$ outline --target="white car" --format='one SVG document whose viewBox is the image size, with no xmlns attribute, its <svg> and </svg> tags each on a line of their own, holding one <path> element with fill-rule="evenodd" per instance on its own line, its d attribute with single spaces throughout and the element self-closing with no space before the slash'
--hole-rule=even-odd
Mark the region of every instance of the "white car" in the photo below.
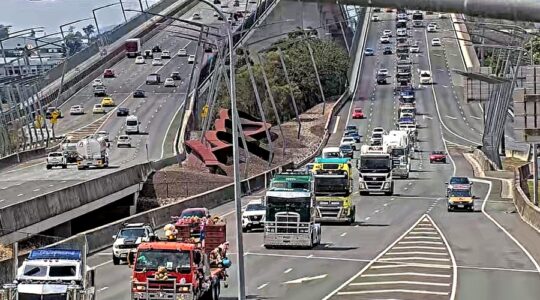
<svg viewBox="0 0 540 300">
<path fill-rule="evenodd" d="M 392 35 L 392 31 L 390 30 L 384 30 L 383 33 L 383 35 L 391 37 Z"/>
<path fill-rule="evenodd" d="M 373 145 L 381 145 L 382 143 L 382 138 L 383 134 L 381 133 L 376 132 L 372 133 L 370 140 L 370 144 Z"/>
<path fill-rule="evenodd" d="M 433 38 L 431 42 L 431 45 L 434 46 L 441 46 L 442 44 L 440 39 L 438 38 Z"/>
<path fill-rule="evenodd" d="M 407 34 L 407 29 L 401 28 L 399 29 L 397 29 L 396 34 L 399 37 L 405 37 L 409 34 Z"/>
<path fill-rule="evenodd" d="M 135 253 L 138 246 L 140 244 L 143 242 L 147 242 L 151 240 L 156 236 L 152 228 L 149 224 L 139 223 L 132 223 L 130 224 L 126 224 L 121 228 L 117 234 L 112 237 L 114 240 L 112 248 L 113 260 L 113 265 L 118 265 L 121 260 L 134 259 L 129 255 Z"/>
<path fill-rule="evenodd" d="M 384 35 L 380 37 L 380 41 L 382 44 L 386 44 L 390 43 L 390 38 L 391 37 L 387 36 Z"/>
<path fill-rule="evenodd" d="M 50 170 L 52 167 L 56 167 L 58 166 L 63 168 L 63 169 L 67 168 L 67 161 L 65 157 L 62 152 L 52 152 L 50 153 L 49 153 L 47 158 L 46 161 L 46 169 Z"/>
<path fill-rule="evenodd" d="M 447 15 L 443 13 L 439 13 L 438 16 L 439 19 L 446 19 L 447 17 Z"/>
<path fill-rule="evenodd" d="M 192 17 L 192 20 L 201 20 L 201 18 L 200 13 L 194 13 Z"/>
<path fill-rule="evenodd" d="M 377 72 L 377 74 L 383 76 L 387 76 L 388 74 L 388 69 L 379 69 Z"/>
<path fill-rule="evenodd" d="M 354 138 L 352 137 L 343 137 L 340 143 L 340 147 L 345 145 L 349 145 L 354 149 L 352 150 L 356 150 L 356 143 Z"/>
<path fill-rule="evenodd" d="M 119 135 L 117 141 L 117 146 L 118 148 L 122 147 L 126 147 L 131 148 L 131 138 L 127 135 Z"/>
<path fill-rule="evenodd" d="M 162 60 L 160 59 L 162 58 L 154 58 L 152 61 L 152 65 L 155 66 L 162 66 L 163 64 Z"/>
<path fill-rule="evenodd" d="M 175 83 L 173 79 L 171 78 L 166 78 L 164 82 L 164 86 L 167 87 L 174 87 L 175 85 Z"/>
<path fill-rule="evenodd" d="M 419 53 L 420 51 L 420 49 L 418 45 L 414 45 L 409 48 L 410 53 Z"/>
<path fill-rule="evenodd" d="M 385 132 L 384 128 L 382 127 L 375 127 L 372 132 L 373 133 L 379 133 L 384 134 Z"/>
<path fill-rule="evenodd" d="M 245 232 L 249 231 L 255 228 L 263 228 L 264 226 L 265 217 L 266 209 L 261 199 L 257 200 L 251 200 L 243 211 L 242 214 L 242 231 Z"/>
<path fill-rule="evenodd" d="M 84 109 L 82 105 L 73 105 L 70 109 L 70 115 L 75 115 L 84 114 Z"/>
<path fill-rule="evenodd" d="M 163 50 L 161 54 L 161 59 L 169 59 L 171 58 L 170 51 L 166 50 Z"/>
<path fill-rule="evenodd" d="M 436 32 L 437 28 L 436 24 L 431 23 L 431 25 L 430 23 L 427 27 L 427 32 Z"/>
<path fill-rule="evenodd" d="M 93 107 L 93 111 L 92 109 L 93 114 L 105 113 L 105 110 L 101 104 L 95 104 Z"/>
<path fill-rule="evenodd" d="M 195 61 L 195 55 L 189 55 L 188 59 L 188 63 L 190 64 L 193 64 Z"/>
<path fill-rule="evenodd" d="M 421 70 L 419 75 L 420 77 L 420 84 L 431 84 L 432 82 L 431 72 L 428 70 Z"/>
<path fill-rule="evenodd" d="M 92 82 L 92 87 L 103 86 L 103 83 L 102 79 L 97 78 L 99 79 L 94 79 L 93 84 Z"/>
<path fill-rule="evenodd" d="M 377 15 L 373 15 L 371 20 L 374 22 L 380 21 L 379 20 L 379 16 Z"/>
<path fill-rule="evenodd" d="M 135 63 L 136 64 L 144 64 L 145 62 L 145 60 L 143 56 L 138 56 L 137 58 L 136 56 Z"/>
<path fill-rule="evenodd" d="M 109 132 L 105 131 L 99 131 L 96 133 L 97 137 L 103 137 L 105 141 L 109 142 Z"/>
<path fill-rule="evenodd" d="M 177 56 L 183 57 L 181 56 L 187 56 L 187 50 L 184 48 L 180 48 L 177 54 Z"/>
</svg>

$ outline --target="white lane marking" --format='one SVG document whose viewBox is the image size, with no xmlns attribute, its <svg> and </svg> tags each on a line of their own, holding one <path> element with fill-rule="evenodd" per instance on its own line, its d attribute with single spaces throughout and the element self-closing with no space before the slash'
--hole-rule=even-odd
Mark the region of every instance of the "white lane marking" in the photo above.
<svg viewBox="0 0 540 300">
<path fill-rule="evenodd" d="M 441 85 L 445 88 L 448 88 L 450 86 L 445 85 Z"/>
<path fill-rule="evenodd" d="M 40 190 L 39 188 L 35 189 L 34 188 L 33 192 L 36 192 Z"/>
<path fill-rule="evenodd" d="M 9 187 L 4 187 L 0 189 L 5 190 Z"/>
<path fill-rule="evenodd" d="M 422 234 L 431 235 L 438 235 L 438 233 L 437 232 L 421 231 L 414 231 L 409 234 L 414 235 L 424 235 Z M 422 230 L 427 230 L 427 228 L 419 228 Z M 432 230 L 434 230 L 433 228 Z"/>
<path fill-rule="evenodd" d="M 107 290 L 109 287 L 106 286 L 102 288 L 97 291 L 100 292 Z"/>
<path fill-rule="evenodd" d="M 366 217 L 365 220 L 367 221 L 372 217 Z"/>
<path fill-rule="evenodd" d="M 377 266 L 372 266 L 373 269 L 382 269 L 397 268 L 401 268 L 405 267 L 408 268 L 412 267 L 425 268 L 446 269 L 451 269 L 451 265 L 432 264 L 416 263 L 401 263 L 399 264 L 392 264 Z"/>
<path fill-rule="evenodd" d="M 449 255 L 445 252 L 434 252 L 416 251 L 411 251 L 409 252 L 388 252 L 387 255 L 437 255 L 444 256 Z"/>
<path fill-rule="evenodd" d="M 371 267 L 374 263 L 386 253 L 394 246 L 425 218 L 426 215 L 423 215 L 407 230 L 393 242 L 390 245 L 371 260 L 356 274 L 346 281 L 341 285 L 327 295 L 321 300 L 327 300 L 336 294 L 345 287 Z"/>
<path fill-rule="evenodd" d="M 451 290 L 450 300 L 454 300 L 456 296 L 457 284 L 457 264 L 452 250 L 445 236 L 438 226 L 432 219 L 428 214 L 427 217 L 431 220 L 433 225 L 438 232 L 439 232 L 440 236 L 445 244 L 450 256 L 452 265 L 453 273 L 452 292 Z"/>
<path fill-rule="evenodd" d="M 288 281 L 283 283 L 284 284 L 293 284 L 302 283 L 306 281 L 310 281 L 320 279 L 326 278 L 329 275 L 327 274 L 321 274 L 323 275 L 319 275 L 311 277 L 306 277 L 300 278 L 293 280 Z"/>
<path fill-rule="evenodd" d="M 112 263 L 112 260 L 109 260 L 105 262 L 97 265 L 92 268 L 96 269 L 100 267 L 102 267 L 108 264 Z"/>
<path fill-rule="evenodd" d="M 418 273 L 416 272 L 405 272 L 403 273 L 388 273 L 370 274 L 366 274 L 361 276 L 364 277 L 376 277 L 395 276 L 414 276 L 431 277 L 448 278 L 452 275 L 440 274 Z"/>
<path fill-rule="evenodd" d="M 482 118 L 475 116 L 470 115 L 472 116 L 470 117 L 478 120 L 482 120 Z"/>
<path fill-rule="evenodd" d="M 20 197 L 24 195 L 25 194 L 20 193 L 22 194 L 18 194 L 17 197 Z"/>
<path fill-rule="evenodd" d="M 531 261 L 537 270 L 540 274 L 540 266 L 538 263 L 525 247 L 511 234 L 500 224 L 490 215 L 486 212 L 485 207 L 489 199 L 492 188 L 492 183 L 489 181 L 474 178 L 470 180 L 474 182 L 474 181 L 487 184 L 489 185 L 489 187 L 481 208 L 482 213 L 490 220 L 510 238 L 526 255 Z"/>
<path fill-rule="evenodd" d="M 381 281 L 377 282 L 366 282 L 352 283 L 349 285 L 353 286 L 357 286 L 378 285 L 383 285 L 400 284 L 417 285 L 438 286 L 450 286 L 450 283 L 437 283 L 429 282 L 409 281 Z"/>
<path fill-rule="evenodd" d="M 409 249 L 434 250 L 444 250 L 447 248 L 443 247 L 439 247 L 423 246 L 397 246 L 392 249 L 405 250 Z"/>
<path fill-rule="evenodd" d="M 289 268 L 282 273 L 286 274 L 292 271 L 293 269 L 294 268 Z"/>
<path fill-rule="evenodd" d="M 375 210 L 374 213 L 377 213 L 381 210 Z"/>
<path fill-rule="evenodd" d="M 448 115 L 445 117 L 453 120 L 457 120 L 457 118 L 456 117 L 448 116 Z"/>
<path fill-rule="evenodd" d="M 378 261 L 383 262 L 393 262 L 393 261 L 397 262 L 411 260 L 416 260 L 435 261 L 449 261 L 449 259 L 445 258 L 438 258 L 418 257 L 393 257 L 391 258 L 382 258 Z"/>
<path fill-rule="evenodd" d="M 340 118 L 340 116 L 337 116 L 336 121 L 333 132 L 335 134 L 337 132 L 339 124 Z"/>
<path fill-rule="evenodd" d="M 344 232 L 339 236 L 343 237 L 347 235 L 347 232 Z"/>
<path fill-rule="evenodd" d="M 410 236 L 403 238 L 406 239 L 421 239 L 436 240 L 440 240 L 440 237 L 436 236 L 437 237 L 421 236 Z"/>
<path fill-rule="evenodd" d="M 265 283 L 257 287 L 258 290 L 262 289 L 268 285 L 270 283 L 268 282 Z"/>
<path fill-rule="evenodd" d="M 538 271 L 537 270 L 525 269 L 518 269 L 504 268 L 490 267 L 486 267 L 466 266 L 459 266 L 459 265 L 456 267 L 463 269 L 481 270 L 492 271 L 496 271 L 515 272 L 534 273 L 537 273 Z"/>
<path fill-rule="evenodd" d="M 38 163 L 33 164 L 20 168 L 16 168 L 16 169 L 5 172 L 3 172 L 7 174 L 11 173 L 26 169 L 39 165 L 46 164 L 46 162 L 40 162 Z"/>
<path fill-rule="evenodd" d="M 5 199 L 0 199 L 0 203 L 5 201 Z"/>
<path fill-rule="evenodd" d="M 403 241 L 398 243 L 399 244 L 424 244 L 437 245 L 441 245 L 444 243 L 440 242 L 423 241 Z"/>
<path fill-rule="evenodd" d="M 441 295 L 447 295 L 450 293 L 444 292 L 437 292 L 420 290 L 398 289 L 387 289 L 383 290 L 373 290 L 359 291 L 343 292 L 339 292 L 338 295 L 350 295 L 365 294 L 386 293 L 407 293 L 420 294 Z"/>
</svg>

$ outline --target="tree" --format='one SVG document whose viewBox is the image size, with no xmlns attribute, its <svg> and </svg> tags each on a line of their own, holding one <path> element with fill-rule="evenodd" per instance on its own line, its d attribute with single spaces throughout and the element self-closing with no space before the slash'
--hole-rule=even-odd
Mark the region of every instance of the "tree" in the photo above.
<svg viewBox="0 0 540 300">
<path fill-rule="evenodd" d="M 90 40 L 90 36 L 95 32 L 95 28 L 94 25 L 90 24 L 88 25 L 82 29 L 86 36 L 88 40 Z"/>
<path fill-rule="evenodd" d="M 71 55 L 81 50 L 83 45 L 82 41 L 83 35 L 78 31 L 74 33 L 73 32 L 70 27 L 69 33 L 65 36 L 65 43 L 68 50 L 69 55 Z"/>
<path fill-rule="evenodd" d="M 9 37 L 9 30 L 10 26 L 8 26 L 0 24 L 0 39 L 3 39 Z"/>
<path fill-rule="evenodd" d="M 269 51 L 265 56 L 265 62 L 263 66 L 258 63 L 252 63 L 255 80 L 267 119 L 274 124 L 276 119 L 268 97 L 261 69 L 264 68 L 268 78 L 269 84 L 282 120 L 286 121 L 296 117 L 293 107 L 289 89 L 292 88 L 299 112 L 303 112 L 322 101 L 309 51 L 305 40 L 298 40 L 294 33 L 291 38 L 285 39 L 277 43 L 283 51 L 286 64 L 292 87 L 287 84 L 277 49 Z M 312 47 L 318 71 L 326 98 L 340 95 L 344 90 L 347 79 L 348 63 L 349 59 L 346 51 L 337 44 L 331 41 L 325 41 L 315 38 L 307 40 Z M 255 99 L 255 93 L 252 86 L 243 53 L 239 52 L 236 75 L 237 106 L 239 111 L 244 111 L 255 116 L 259 115 Z M 219 106 L 228 108 L 230 104 L 226 87 L 223 83 L 219 90 Z"/>
</svg>

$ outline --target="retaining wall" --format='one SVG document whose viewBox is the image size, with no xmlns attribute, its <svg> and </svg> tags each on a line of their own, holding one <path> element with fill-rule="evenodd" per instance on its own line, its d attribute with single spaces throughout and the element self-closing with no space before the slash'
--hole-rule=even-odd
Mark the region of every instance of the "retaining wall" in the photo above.
<svg viewBox="0 0 540 300">
<path fill-rule="evenodd" d="M 540 231 L 540 209 L 531 202 L 529 193 L 528 184 L 528 180 L 531 174 L 531 170 L 532 164 L 526 164 L 516 169 L 514 173 L 515 177 L 514 192 L 514 196 L 513 200 L 517 210 L 523 220 L 538 231 Z"/>
</svg>

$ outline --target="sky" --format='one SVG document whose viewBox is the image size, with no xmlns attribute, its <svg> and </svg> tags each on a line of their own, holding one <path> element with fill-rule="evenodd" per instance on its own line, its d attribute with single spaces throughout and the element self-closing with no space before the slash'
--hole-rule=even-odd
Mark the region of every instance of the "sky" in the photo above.
<svg viewBox="0 0 540 300">
<path fill-rule="evenodd" d="M 32 27 L 43 26 L 47 34 L 58 32 L 60 25 L 73 21 L 86 18 L 92 18 L 92 9 L 105 5 L 115 3 L 119 3 L 119 0 L 0 0 L 0 24 L 13 26 L 11 32 Z M 119 24 L 124 21 L 120 5 L 115 5 L 96 11 L 97 19 L 100 28 L 103 28 Z M 125 9 L 140 9 L 139 0 L 121 0 L 124 4 Z M 95 24 L 93 20 L 89 20 L 74 24 L 77 30 L 89 24 Z M 145 9 L 147 1 L 150 6 L 160 0 L 141 0 Z M 126 12 L 128 19 L 134 15 L 134 12 Z"/>
</svg>

